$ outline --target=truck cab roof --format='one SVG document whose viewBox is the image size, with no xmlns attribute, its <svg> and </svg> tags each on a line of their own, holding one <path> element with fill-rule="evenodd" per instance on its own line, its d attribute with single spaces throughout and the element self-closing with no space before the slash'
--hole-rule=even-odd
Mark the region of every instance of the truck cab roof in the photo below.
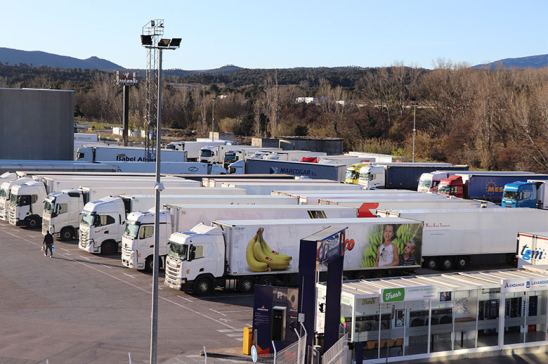
<svg viewBox="0 0 548 364">
<path fill-rule="evenodd" d="M 112 210 L 112 204 L 119 204 L 122 210 L 124 209 L 124 205 L 122 199 L 117 196 L 108 196 L 97 200 L 86 203 L 83 210 L 89 212 L 93 211 L 98 213 L 103 212 L 108 212 Z"/>
<path fill-rule="evenodd" d="M 172 242 L 181 244 L 188 243 L 192 243 L 192 236 L 215 235 L 220 235 L 222 234 L 220 230 L 217 226 L 212 226 L 203 224 L 199 224 L 195 226 L 190 230 L 183 232 L 176 232 L 171 235 L 169 240 Z M 190 242 L 188 239 L 190 236 Z"/>
</svg>

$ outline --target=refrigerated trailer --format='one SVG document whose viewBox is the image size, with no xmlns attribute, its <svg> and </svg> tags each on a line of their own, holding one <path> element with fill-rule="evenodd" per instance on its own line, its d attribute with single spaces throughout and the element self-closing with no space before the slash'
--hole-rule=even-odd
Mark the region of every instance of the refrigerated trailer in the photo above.
<svg viewBox="0 0 548 364">
<path fill-rule="evenodd" d="M 500 264 L 514 263 L 516 251 L 516 237 L 519 232 L 528 231 L 544 231 L 548 229 L 548 216 L 546 211 L 526 208 L 518 209 L 492 208 L 482 209 L 426 209 L 402 210 L 394 212 L 380 212 L 380 216 L 395 216 L 424 222 L 423 247 L 423 256 L 425 268 L 436 269 L 464 268 L 470 264 L 480 266 L 487 263 Z"/>
<path fill-rule="evenodd" d="M 334 181 L 325 179 L 298 179 L 294 176 L 284 175 L 271 175 L 267 178 L 264 177 L 264 175 L 256 175 L 261 177 L 253 177 L 254 175 L 246 175 L 250 178 L 242 178 L 243 176 L 236 178 L 228 176 L 227 178 L 203 178 L 203 185 L 206 187 L 222 187 L 222 183 L 274 183 L 278 184 L 295 183 L 299 184 L 308 183 L 331 183 L 335 184 L 338 182 Z M 280 178 L 284 176 L 286 178 Z"/>
<path fill-rule="evenodd" d="M 412 270 L 419 267 L 421 250 L 422 223 L 413 220 L 393 218 L 365 219 L 354 218 L 340 219 L 301 219 L 289 220 L 285 219 L 251 220 L 219 220 L 210 225 L 199 224 L 187 232 L 178 232 L 171 235 L 166 265 L 165 284 L 171 288 L 192 290 L 198 294 L 207 293 L 216 286 L 236 288 L 242 291 L 250 291 L 255 283 L 279 282 L 283 284 L 294 284 L 298 273 L 300 240 L 329 227 L 346 228 L 344 268 L 346 277 L 364 276 L 370 271 Z M 403 265 L 384 265 L 384 260 L 376 258 L 382 253 L 393 258 L 393 262 Z M 405 259 L 396 258 L 397 246 L 407 253 Z M 382 241 L 384 231 L 392 240 L 388 240 L 386 246 Z M 412 244 L 412 249 L 404 249 Z"/>
<path fill-rule="evenodd" d="M 201 223 L 210 224 L 215 220 L 230 218 L 257 220 L 268 220 L 280 218 L 286 219 L 321 218 L 349 218 L 357 216 L 357 209 L 348 207 L 328 206 L 309 207 L 300 205 L 240 205 L 166 204 L 160 216 L 160 256 L 163 263 L 167 251 L 169 236 L 175 232 L 184 232 Z M 122 240 L 122 262 L 124 266 L 141 270 L 151 270 L 153 257 L 154 231 L 154 224 L 155 214 L 153 209 L 146 212 L 135 212 L 128 215 L 126 228 Z"/>
<path fill-rule="evenodd" d="M 299 199 L 299 204 L 319 204 L 321 200 L 334 198 L 337 199 L 355 199 L 372 197 L 383 196 L 398 196 L 402 198 L 409 197 L 413 198 L 417 196 L 425 196 L 417 192 L 406 190 L 351 190 L 349 191 L 321 191 L 317 192 L 311 191 L 274 191 L 271 195 L 291 196 Z"/>
<path fill-rule="evenodd" d="M 231 188 L 236 187 L 245 189 L 249 195 L 270 195 L 273 191 L 293 190 L 324 191 L 336 191 L 334 190 L 342 191 L 359 190 L 362 188 L 357 185 L 352 185 L 336 183 L 285 183 L 269 182 L 265 183 L 255 182 L 257 183 L 249 182 L 239 182 L 235 183 L 223 183 L 222 188 Z"/>
</svg>

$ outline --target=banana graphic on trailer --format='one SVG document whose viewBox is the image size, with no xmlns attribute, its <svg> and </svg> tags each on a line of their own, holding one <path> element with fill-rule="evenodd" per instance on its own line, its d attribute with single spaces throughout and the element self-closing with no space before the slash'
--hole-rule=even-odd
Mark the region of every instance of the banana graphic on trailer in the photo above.
<svg viewBox="0 0 548 364">
<path fill-rule="evenodd" d="M 272 249 L 266 242 L 263 237 L 264 229 L 261 227 L 247 245 L 246 254 L 247 264 L 251 271 L 256 272 L 262 272 L 282 270 L 288 270 L 292 257 L 278 252 Z"/>
</svg>

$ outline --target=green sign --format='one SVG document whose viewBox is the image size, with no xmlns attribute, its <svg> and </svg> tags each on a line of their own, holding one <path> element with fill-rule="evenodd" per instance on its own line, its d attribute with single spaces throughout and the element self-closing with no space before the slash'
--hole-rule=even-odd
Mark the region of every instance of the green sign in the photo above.
<svg viewBox="0 0 548 364">
<path fill-rule="evenodd" d="M 382 290 L 382 299 L 384 303 L 393 302 L 403 302 L 405 298 L 405 289 L 403 288 L 391 288 L 387 289 Z"/>
</svg>

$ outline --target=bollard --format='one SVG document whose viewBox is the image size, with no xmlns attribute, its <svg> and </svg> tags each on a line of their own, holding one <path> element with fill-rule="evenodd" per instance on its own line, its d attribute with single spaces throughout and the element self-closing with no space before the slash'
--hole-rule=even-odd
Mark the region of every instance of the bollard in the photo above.
<svg viewBox="0 0 548 364">
<path fill-rule="evenodd" d="M 251 353 L 252 339 L 252 328 L 250 327 L 244 327 L 243 332 L 242 353 L 245 355 L 250 355 Z"/>
</svg>

